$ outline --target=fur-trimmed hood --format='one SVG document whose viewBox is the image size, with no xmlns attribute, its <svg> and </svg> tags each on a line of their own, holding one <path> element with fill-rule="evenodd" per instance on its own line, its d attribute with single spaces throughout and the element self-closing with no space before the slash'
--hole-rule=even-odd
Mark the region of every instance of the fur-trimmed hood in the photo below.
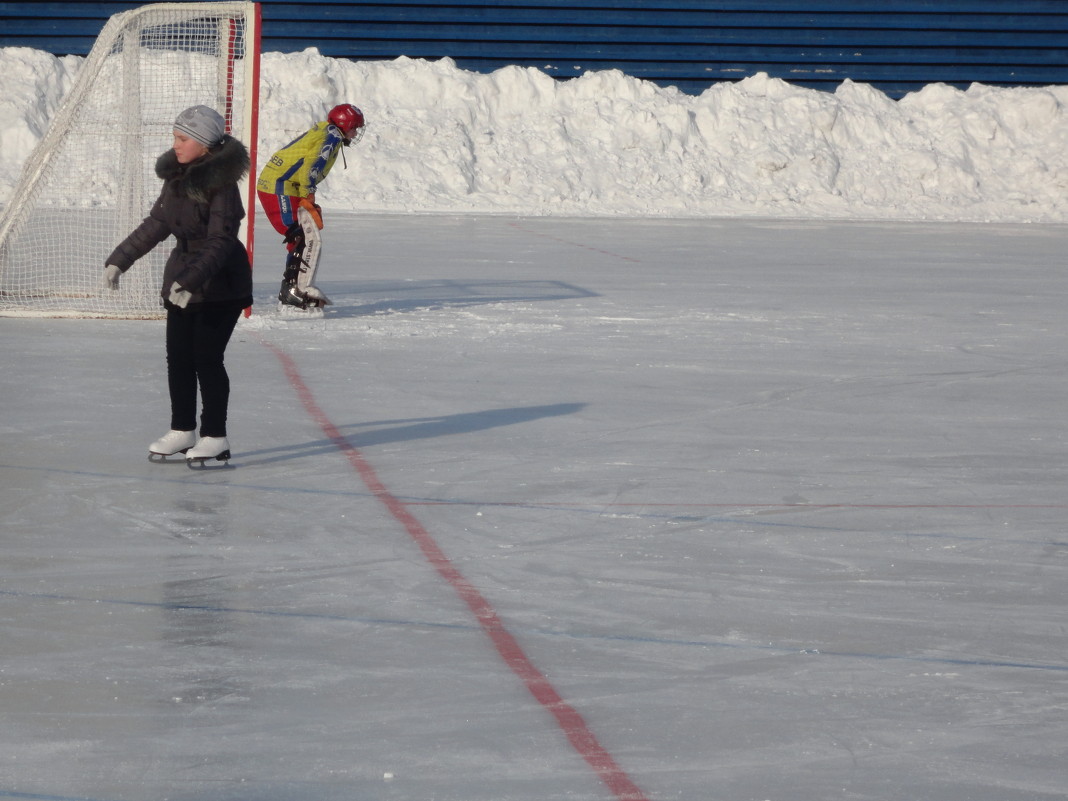
<svg viewBox="0 0 1068 801">
<path fill-rule="evenodd" d="M 250 166 L 250 156 L 244 144 L 230 136 L 225 136 L 221 143 L 210 149 L 206 155 L 196 161 L 186 165 L 180 164 L 174 151 L 169 149 L 156 160 L 155 171 L 157 176 L 166 182 L 176 178 L 175 193 L 198 202 L 207 202 L 215 192 L 224 187 L 236 183 L 248 173 Z"/>
</svg>

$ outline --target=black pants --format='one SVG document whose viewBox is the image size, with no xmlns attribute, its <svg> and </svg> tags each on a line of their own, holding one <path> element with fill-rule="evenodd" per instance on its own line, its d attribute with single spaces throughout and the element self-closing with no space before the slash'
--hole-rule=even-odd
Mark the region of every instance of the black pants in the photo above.
<svg viewBox="0 0 1068 801">
<path fill-rule="evenodd" d="M 171 429 L 189 431 L 196 429 L 197 389 L 199 385 L 203 405 L 200 429 L 200 436 L 225 437 L 230 384 L 224 364 L 224 353 L 240 315 L 241 309 L 219 308 L 208 308 L 201 310 L 182 310 L 168 307 L 166 330 L 166 346 L 169 388 L 171 403 Z"/>
</svg>

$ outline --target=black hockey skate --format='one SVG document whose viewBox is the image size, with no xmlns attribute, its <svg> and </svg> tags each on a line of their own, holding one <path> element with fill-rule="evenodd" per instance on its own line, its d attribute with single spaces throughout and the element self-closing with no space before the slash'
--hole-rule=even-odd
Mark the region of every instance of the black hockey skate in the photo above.
<svg viewBox="0 0 1068 801">
<path fill-rule="evenodd" d="M 321 309 L 332 302 L 315 287 L 309 287 L 304 291 L 300 290 L 295 283 L 290 283 L 283 281 L 278 298 L 283 305 L 292 306 L 302 310 Z"/>
<path fill-rule="evenodd" d="M 281 287 L 278 297 L 279 301 L 284 305 L 292 306 L 302 310 L 322 308 L 328 301 L 324 298 L 319 298 L 311 296 L 299 290 L 295 282 L 283 281 Z"/>
</svg>

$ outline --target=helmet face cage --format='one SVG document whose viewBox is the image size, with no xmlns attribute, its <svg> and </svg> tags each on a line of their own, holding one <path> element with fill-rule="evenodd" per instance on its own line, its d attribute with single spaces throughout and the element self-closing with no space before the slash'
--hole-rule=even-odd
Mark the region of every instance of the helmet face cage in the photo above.
<svg viewBox="0 0 1068 801">
<path fill-rule="evenodd" d="M 333 107 L 328 116 L 328 121 L 340 129 L 345 139 L 345 144 L 357 142 L 363 137 L 365 123 L 363 114 L 358 108 L 351 104 L 344 104 Z"/>
</svg>

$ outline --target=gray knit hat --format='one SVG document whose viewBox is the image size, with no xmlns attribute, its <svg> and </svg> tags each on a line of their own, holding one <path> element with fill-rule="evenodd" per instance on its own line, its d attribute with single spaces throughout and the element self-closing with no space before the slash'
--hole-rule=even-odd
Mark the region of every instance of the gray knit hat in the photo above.
<svg viewBox="0 0 1068 801">
<path fill-rule="evenodd" d="M 203 104 L 188 108 L 179 114 L 174 124 L 174 129 L 183 133 L 208 147 L 212 147 L 220 142 L 225 134 L 225 124 L 221 114 Z"/>
</svg>

